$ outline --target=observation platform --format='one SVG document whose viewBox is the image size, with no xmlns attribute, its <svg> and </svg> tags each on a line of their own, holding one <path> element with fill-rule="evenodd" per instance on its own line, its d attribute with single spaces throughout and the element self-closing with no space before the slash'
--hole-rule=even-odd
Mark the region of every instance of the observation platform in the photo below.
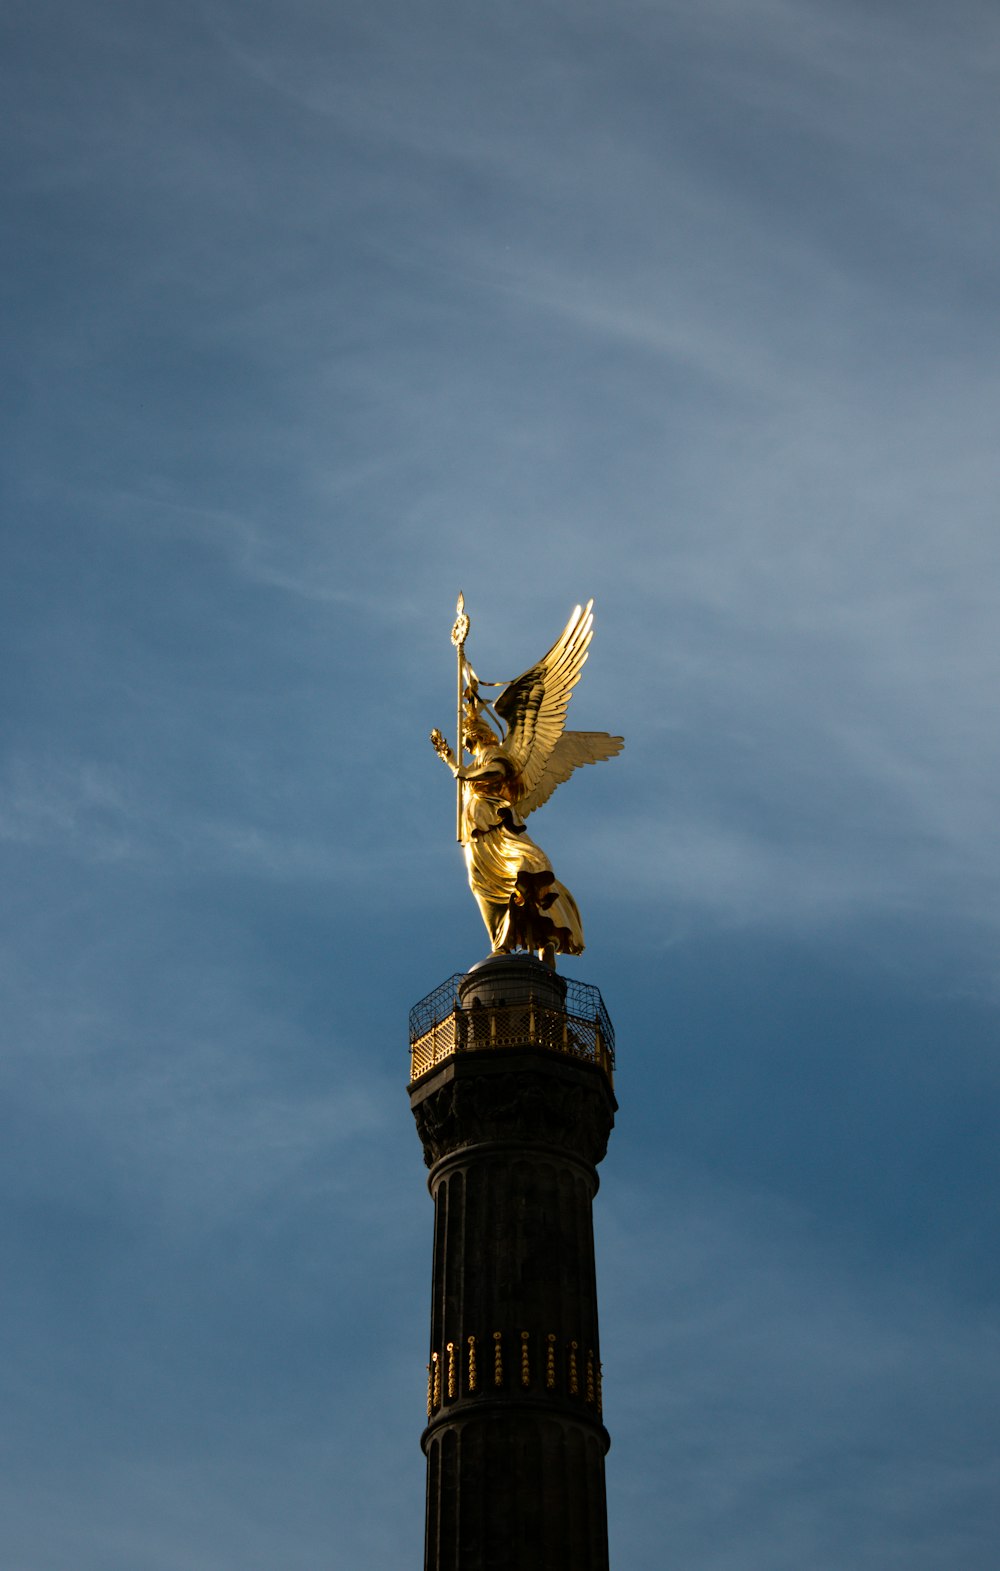
<svg viewBox="0 0 1000 1571">
<path fill-rule="evenodd" d="M 613 1087 L 614 1063 L 614 1031 L 599 989 L 553 971 L 531 954 L 491 955 L 464 973 L 456 973 L 415 1005 L 409 1014 L 411 1085 L 455 1055 L 510 1049 L 535 1048 L 598 1067 Z"/>
</svg>

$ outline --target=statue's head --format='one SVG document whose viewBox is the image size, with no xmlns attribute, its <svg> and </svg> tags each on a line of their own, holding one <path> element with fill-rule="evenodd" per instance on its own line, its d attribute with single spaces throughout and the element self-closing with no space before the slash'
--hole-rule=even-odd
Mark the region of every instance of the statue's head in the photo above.
<svg viewBox="0 0 1000 1571">
<path fill-rule="evenodd" d="M 463 705 L 463 744 L 466 750 L 472 753 L 499 746 L 501 740 L 485 719 L 475 697 L 470 698 L 468 689 L 466 699 Z"/>
</svg>

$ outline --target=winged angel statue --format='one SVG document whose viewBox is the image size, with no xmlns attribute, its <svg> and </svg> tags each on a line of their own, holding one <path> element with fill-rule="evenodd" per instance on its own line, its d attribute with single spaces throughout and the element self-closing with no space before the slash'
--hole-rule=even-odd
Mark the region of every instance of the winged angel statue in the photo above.
<svg viewBox="0 0 1000 1571">
<path fill-rule="evenodd" d="M 528 836 L 523 819 L 544 803 L 578 766 L 608 759 L 622 750 L 623 738 L 605 733 L 564 730 L 568 704 L 587 657 L 593 629 L 592 603 L 576 607 L 560 637 L 542 659 L 507 685 L 479 680 L 465 656 L 464 647 L 470 624 L 460 595 L 452 638 L 458 657 L 458 758 L 437 728 L 430 733 L 433 746 L 455 775 L 458 785 L 458 839 L 463 846 L 470 886 L 486 925 L 494 953 L 533 949 L 542 961 L 554 968 L 556 953 L 577 955 L 584 949 L 582 924 L 574 896 L 554 875 L 546 854 Z M 493 703 L 482 696 L 481 688 L 502 688 Z"/>
</svg>

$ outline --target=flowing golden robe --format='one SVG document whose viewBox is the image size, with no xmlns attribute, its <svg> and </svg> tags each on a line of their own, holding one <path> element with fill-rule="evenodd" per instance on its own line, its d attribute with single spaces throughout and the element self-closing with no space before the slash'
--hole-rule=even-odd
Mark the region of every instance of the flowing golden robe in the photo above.
<svg viewBox="0 0 1000 1571">
<path fill-rule="evenodd" d="M 476 768 L 467 775 L 463 787 L 462 837 L 470 887 L 480 908 L 495 953 L 518 949 L 551 950 L 557 953 L 580 954 L 585 946 L 578 907 L 571 893 L 554 875 L 548 858 L 529 836 L 508 795 L 509 762 L 501 748 L 475 748 Z"/>
</svg>

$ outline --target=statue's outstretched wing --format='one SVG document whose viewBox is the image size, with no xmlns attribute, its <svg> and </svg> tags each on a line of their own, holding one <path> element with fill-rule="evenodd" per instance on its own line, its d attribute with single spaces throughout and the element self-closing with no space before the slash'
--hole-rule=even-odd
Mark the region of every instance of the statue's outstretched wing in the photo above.
<svg viewBox="0 0 1000 1571">
<path fill-rule="evenodd" d="M 592 600 L 583 608 L 577 606 L 560 637 L 543 659 L 506 687 L 495 703 L 494 710 L 508 728 L 501 748 L 511 764 L 511 783 L 517 802 L 532 795 L 541 785 L 551 758 L 563 734 L 568 703 L 587 656 L 593 628 Z M 545 794 L 546 798 L 574 767 L 574 762 L 558 779 L 554 777 Z"/>
<path fill-rule="evenodd" d="M 558 785 L 567 780 L 574 769 L 584 764 L 596 763 L 612 757 L 620 752 L 624 744 L 624 738 L 603 732 L 564 731 L 549 757 L 539 783 L 534 790 L 519 798 L 517 804 L 519 813 L 524 817 L 546 802 Z"/>
</svg>

